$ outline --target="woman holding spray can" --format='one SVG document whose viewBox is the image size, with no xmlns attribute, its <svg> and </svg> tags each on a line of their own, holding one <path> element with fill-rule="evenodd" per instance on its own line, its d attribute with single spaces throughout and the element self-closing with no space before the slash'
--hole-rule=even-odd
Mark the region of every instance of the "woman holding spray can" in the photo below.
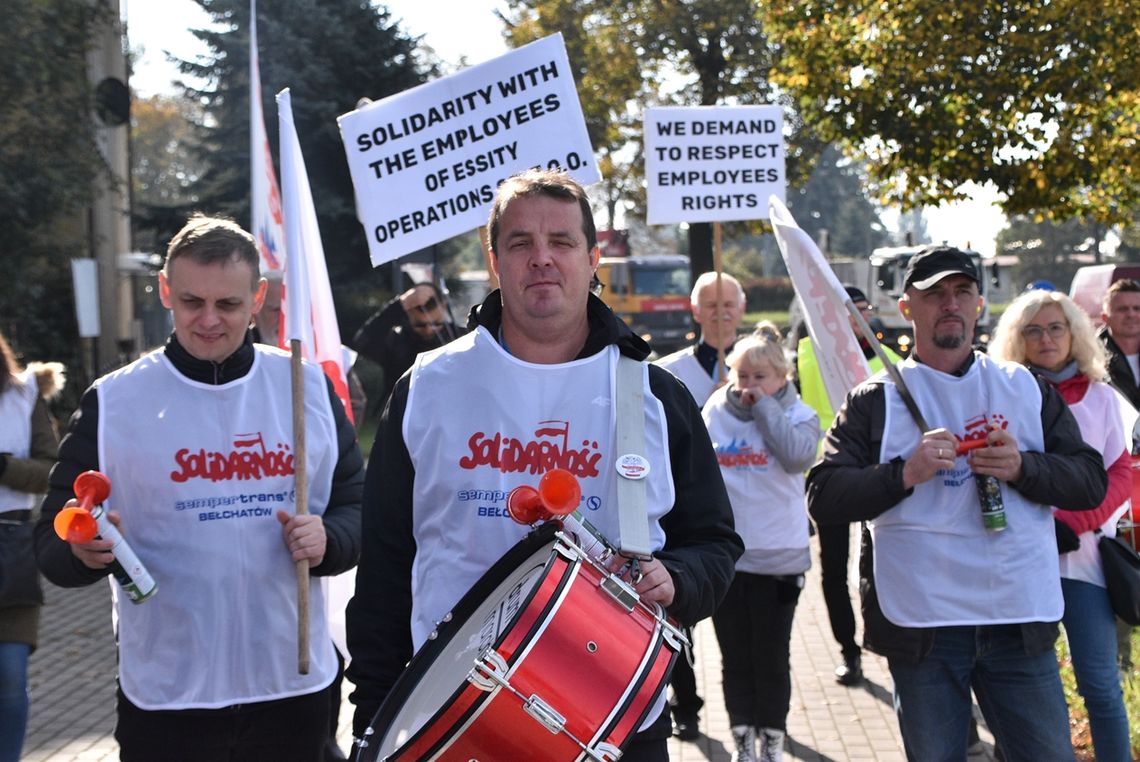
<svg viewBox="0 0 1140 762">
<path fill-rule="evenodd" d="M 1003 314 L 988 352 L 992 357 L 1021 363 L 1057 389 L 1074 414 L 1086 442 L 1101 452 L 1108 474 L 1108 491 L 1099 508 L 1087 511 L 1068 511 L 1059 505 L 1055 511 L 1065 611 L 1062 619 L 1079 690 L 1088 711 L 1096 758 L 1108 762 L 1131 759 L 1128 722 L 1116 665 L 1115 619 L 1108 597 L 1098 549 L 1096 532 L 1112 535 L 1119 517 L 1127 509 L 1131 486 L 1129 437 L 1138 413 L 1105 382 L 1107 372 L 1104 351 L 1087 316 L 1068 296 L 1056 291 L 1033 290 L 1018 297 Z"/>
</svg>

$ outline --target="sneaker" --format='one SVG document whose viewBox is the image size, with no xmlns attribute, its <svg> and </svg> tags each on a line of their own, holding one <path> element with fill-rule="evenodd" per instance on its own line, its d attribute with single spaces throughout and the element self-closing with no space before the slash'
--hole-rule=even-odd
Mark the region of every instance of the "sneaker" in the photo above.
<svg viewBox="0 0 1140 762">
<path fill-rule="evenodd" d="M 844 661 L 835 670 L 835 677 L 837 682 L 842 685 L 850 687 L 860 684 L 863 678 L 860 655 L 857 654 L 853 656 L 844 657 Z"/>
<path fill-rule="evenodd" d="M 745 725 L 731 726 L 735 750 L 731 758 L 731 762 L 757 762 L 756 749 L 757 734 L 755 728 Z"/>
<path fill-rule="evenodd" d="M 758 733 L 758 737 L 760 744 L 760 749 L 759 762 L 782 762 L 782 755 L 785 737 L 785 732 L 781 730 L 770 728 L 761 728 Z"/>
<path fill-rule="evenodd" d="M 681 741 L 695 741 L 700 738 L 699 723 L 699 717 L 695 714 L 685 714 L 674 712 L 674 733 Z"/>
</svg>

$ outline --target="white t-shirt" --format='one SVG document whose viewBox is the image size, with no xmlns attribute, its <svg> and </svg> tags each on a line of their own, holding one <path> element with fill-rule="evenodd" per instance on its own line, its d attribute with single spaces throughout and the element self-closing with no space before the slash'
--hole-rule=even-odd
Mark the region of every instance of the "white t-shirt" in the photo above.
<svg viewBox="0 0 1140 762">
<path fill-rule="evenodd" d="M 296 513 L 289 354 L 258 344 L 253 365 L 247 375 L 223 385 L 202 384 L 180 374 L 159 350 L 98 381 L 98 459 L 113 488 L 105 506 L 122 514 L 122 534 L 159 585 L 154 595 L 139 604 L 131 603 L 112 580 L 118 627 L 120 685 L 131 702 L 146 710 L 210 709 L 310 694 L 330 685 L 338 667 L 327 626 L 322 588 L 317 577 L 310 577 L 310 672 L 300 676 L 297 669 L 297 569 L 285 544 L 276 510 Z M 328 503 L 338 453 L 335 424 L 324 375 L 316 365 L 304 364 L 309 513 L 322 515 Z"/>
<path fill-rule="evenodd" d="M 1084 397 L 1070 408 L 1080 427 L 1084 440 L 1102 455 L 1106 468 L 1129 449 L 1130 433 L 1137 417 L 1137 412 L 1120 393 L 1106 383 L 1094 382 L 1089 387 Z M 1062 577 L 1090 583 L 1102 587 L 1106 586 L 1099 553 L 1098 540 L 1093 530 L 1079 535 L 1080 545 L 1079 549 L 1060 555 L 1060 572 Z M 1127 500 L 1101 525 L 1101 531 L 1108 536 L 1115 536 L 1117 521 L 1130 506 L 1132 501 Z"/>
<path fill-rule="evenodd" d="M 511 490 L 522 485 L 534 486 L 550 467 L 563 467 L 578 477 L 582 492 L 580 511 L 611 543 L 621 547 L 616 496 L 615 390 L 618 350 L 615 345 L 589 357 L 558 364 L 531 364 L 508 354 L 485 328 L 481 327 L 440 348 L 420 355 L 412 367 L 402 431 L 415 472 L 412 513 L 416 551 L 412 568 L 412 643 L 418 651 L 438 623 L 485 572 L 531 530 L 515 522 L 506 511 L 506 499 Z M 666 537 L 659 521 L 675 502 L 664 408 L 649 390 L 648 366 L 641 367 L 645 407 L 645 454 L 650 466 L 645 484 L 651 550 L 663 549 Z M 658 717 L 666 704 L 663 691 L 649 712 L 644 728 Z"/>
<path fill-rule="evenodd" d="M 1064 610 L 1051 508 L 1031 502 L 1006 483 L 1000 484 L 1008 526 L 1000 532 L 984 528 L 974 477 L 963 454 L 953 466 L 914 488 L 912 494 L 868 523 L 873 537 L 875 582 L 884 615 L 898 626 L 925 627 L 995 624 L 1059 620 Z M 972 366 L 962 377 L 943 373 L 908 358 L 897 366 L 917 405 L 932 428 L 945 428 L 963 441 L 985 435 L 987 423 L 1000 425 L 1015 437 L 1021 450 L 1042 452 L 1041 393 L 1037 382 L 1025 367 L 976 354 Z M 886 415 L 880 463 L 911 457 L 922 436 L 893 383 L 886 384 Z"/>
</svg>

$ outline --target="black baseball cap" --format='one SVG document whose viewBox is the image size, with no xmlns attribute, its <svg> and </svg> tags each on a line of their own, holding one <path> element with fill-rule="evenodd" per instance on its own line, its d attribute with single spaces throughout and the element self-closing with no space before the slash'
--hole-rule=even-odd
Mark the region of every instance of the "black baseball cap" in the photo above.
<svg viewBox="0 0 1140 762">
<path fill-rule="evenodd" d="M 926 247 L 913 256 L 908 263 L 905 276 L 904 290 L 911 287 L 921 290 L 929 288 L 950 275 L 965 275 L 980 285 L 981 281 L 972 257 L 962 250 L 948 246 L 940 245 Z"/>
<path fill-rule="evenodd" d="M 870 302 L 863 291 L 857 287 L 849 284 L 844 284 L 844 288 L 848 296 L 853 303 L 862 301 L 863 302 Z"/>
</svg>

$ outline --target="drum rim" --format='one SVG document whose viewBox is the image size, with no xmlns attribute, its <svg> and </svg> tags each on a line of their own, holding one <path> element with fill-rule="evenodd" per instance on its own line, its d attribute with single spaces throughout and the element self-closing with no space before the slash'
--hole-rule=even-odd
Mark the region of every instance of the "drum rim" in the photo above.
<svg viewBox="0 0 1140 762">
<path fill-rule="evenodd" d="M 428 641 L 413 657 L 392 686 L 369 726 L 372 733 L 372 743 L 379 745 L 386 735 L 391 724 L 419 684 L 426 672 L 450 643 L 461 627 L 485 601 L 487 596 L 526 560 L 546 546 L 553 546 L 562 527 L 559 522 L 548 522 L 534 529 L 495 562 L 451 609 L 449 621 L 437 627 L 436 636 Z M 461 681 L 446 703 L 411 737 L 393 751 L 393 756 L 415 743 L 422 733 L 468 687 L 466 681 Z M 540 586 L 535 586 L 521 602 L 516 617 L 527 609 Z M 511 628 L 507 627 L 496 637 L 493 647 L 497 647 Z M 477 709 L 482 701 L 477 701 L 463 716 Z M 544 565 L 544 570 L 549 566 L 552 556 Z"/>
</svg>

